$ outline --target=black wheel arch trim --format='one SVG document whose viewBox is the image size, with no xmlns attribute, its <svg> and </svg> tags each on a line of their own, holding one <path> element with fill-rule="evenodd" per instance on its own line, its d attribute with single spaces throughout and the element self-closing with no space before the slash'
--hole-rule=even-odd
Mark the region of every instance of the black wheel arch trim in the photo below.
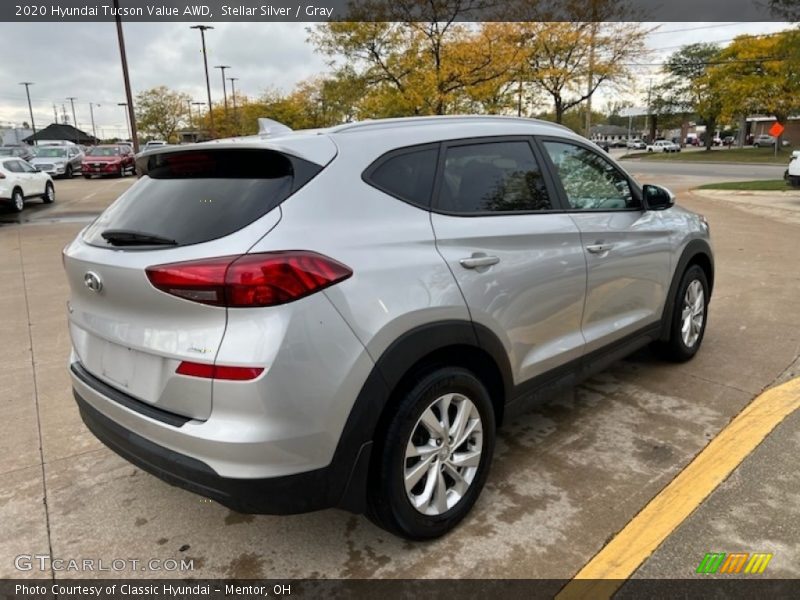
<svg viewBox="0 0 800 600">
<path fill-rule="evenodd" d="M 709 289 L 709 300 L 713 290 L 715 270 L 712 250 L 707 240 L 700 238 L 696 238 L 689 241 L 682 252 L 674 270 L 661 319 L 662 328 L 660 340 L 668 340 L 674 312 L 677 289 L 686 270 L 690 264 L 698 262 L 698 259 L 707 262 L 709 269 L 706 273 Z"/>
<path fill-rule="evenodd" d="M 504 394 L 503 401 L 507 402 L 513 386 L 511 368 L 501 341 L 486 327 L 466 320 L 455 319 L 429 323 L 417 327 L 403 334 L 388 347 L 377 360 L 352 407 L 333 457 L 330 467 L 341 474 L 339 481 L 346 482 L 338 496 L 337 506 L 355 512 L 364 512 L 366 498 L 365 489 L 373 440 L 381 419 L 396 387 L 413 366 L 426 356 L 449 347 L 466 346 L 485 352 L 493 359 L 502 379 Z"/>
</svg>

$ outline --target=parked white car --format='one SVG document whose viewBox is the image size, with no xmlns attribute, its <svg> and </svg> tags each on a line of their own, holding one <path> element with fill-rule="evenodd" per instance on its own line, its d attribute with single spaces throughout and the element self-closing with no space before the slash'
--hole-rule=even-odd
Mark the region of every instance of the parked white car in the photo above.
<svg viewBox="0 0 800 600">
<path fill-rule="evenodd" d="M 10 203 L 11 209 L 18 213 L 23 210 L 25 201 L 34 197 L 41 197 L 44 203 L 52 203 L 55 199 L 54 185 L 51 177 L 46 173 L 40 171 L 32 166 L 27 162 L 17 158 L 5 158 L 0 161 L 0 200 Z"/>
<path fill-rule="evenodd" d="M 626 147 L 629 149 L 644 150 L 647 146 L 642 140 L 638 139 L 628 140 Z"/>
<path fill-rule="evenodd" d="M 668 140 L 658 140 L 653 143 L 646 146 L 647 152 L 680 152 L 680 146 Z"/>
<path fill-rule="evenodd" d="M 793 187 L 800 188 L 800 151 L 792 151 L 792 155 L 786 174 L 786 181 Z"/>
</svg>

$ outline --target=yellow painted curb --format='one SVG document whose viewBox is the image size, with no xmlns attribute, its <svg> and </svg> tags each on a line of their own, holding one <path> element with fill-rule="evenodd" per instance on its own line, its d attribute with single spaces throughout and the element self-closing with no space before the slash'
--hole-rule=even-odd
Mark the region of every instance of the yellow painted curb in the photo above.
<svg viewBox="0 0 800 600">
<path fill-rule="evenodd" d="M 777 425 L 800 406 L 800 377 L 764 392 L 743 409 L 703 450 L 604 547 L 582 568 L 557 596 L 558 600 L 570 600 L 580 598 L 609 598 L 656 549 L 732 472 L 766 437 Z"/>
</svg>

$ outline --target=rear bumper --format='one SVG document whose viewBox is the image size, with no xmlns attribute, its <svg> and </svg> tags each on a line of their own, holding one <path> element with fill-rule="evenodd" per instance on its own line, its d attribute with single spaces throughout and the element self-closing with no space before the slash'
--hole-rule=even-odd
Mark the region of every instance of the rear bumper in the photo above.
<svg viewBox="0 0 800 600">
<path fill-rule="evenodd" d="M 207 464 L 159 445 L 125 428 L 103 414 L 87 402 L 75 388 L 74 396 L 85 424 L 100 441 L 129 462 L 171 484 L 212 499 L 237 512 L 264 514 L 297 514 L 332 507 L 338 504 L 341 491 L 337 494 L 332 480 L 330 467 L 292 475 L 259 479 L 237 479 L 220 476 Z"/>
</svg>

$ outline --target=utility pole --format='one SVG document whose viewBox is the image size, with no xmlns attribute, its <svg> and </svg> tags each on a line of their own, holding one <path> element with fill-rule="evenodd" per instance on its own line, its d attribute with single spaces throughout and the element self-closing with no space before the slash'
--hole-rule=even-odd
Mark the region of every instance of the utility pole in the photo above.
<svg viewBox="0 0 800 600">
<path fill-rule="evenodd" d="M 90 102 L 89 103 L 92 128 L 93 135 L 95 139 L 95 144 L 97 141 L 97 136 L 94 117 L 93 112 L 93 106 L 96 105 L 99 107 L 102 105 Z"/>
<path fill-rule="evenodd" d="M 192 100 L 189 98 L 187 98 L 187 102 L 189 113 L 189 127 L 190 131 L 193 130 L 193 125 L 192 104 Z"/>
<path fill-rule="evenodd" d="M 36 140 L 35 138 L 36 134 L 36 130 L 32 107 L 29 90 L 29 86 L 34 84 L 33 82 L 29 82 L 20 82 L 20 85 L 24 85 L 26 89 L 27 100 L 28 104 L 31 121 L 31 127 L 33 131 L 34 145 L 36 145 Z"/>
<path fill-rule="evenodd" d="M 125 111 L 125 119 L 127 126 L 128 134 L 130 138 L 132 136 L 128 111 L 128 104 L 123 102 L 119 103 L 118 102 L 118 106 L 123 106 Z"/>
<path fill-rule="evenodd" d="M 73 120 L 73 127 L 77 128 L 77 122 L 74 104 L 74 100 L 78 99 L 75 97 L 67 97 L 66 99 L 70 101 L 71 103 L 72 112 Z"/>
<path fill-rule="evenodd" d="M 201 25 L 190 26 L 190 29 L 198 29 L 201 34 L 202 52 L 203 56 L 206 82 L 209 114 L 209 122 L 212 135 L 213 137 L 214 124 L 211 95 L 210 90 L 210 85 L 206 47 L 205 40 L 205 31 L 213 29 L 213 26 Z"/>
<path fill-rule="evenodd" d="M 223 90 L 224 106 L 225 114 L 227 117 L 228 111 L 228 105 L 227 98 L 226 87 L 225 80 L 226 82 L 225 74 L 225 70 L 231 68 L 229 65 L 218 65 L 214 67 L 221 70 Z"/>
<path fill-rule="evenodd" d="M 137 132 L 133 107 L 133 100 L 129 76 L 123 33 L 120 14 L 119 0 L 114 0 L 115 16 L 124 82 L 126 94 L 127 106 L 130 110 L 128 115 L 128 125 L 135 154 L 139 152 L 138 136 Z"/>
<path fill-rule="evenodd" d="M 58 118 L 57 107 L 55 103 L 53 103 L 54 117 L 54 123 L 58 123 Z"/>
<path fill-rule="evenodd" d="M 646 116 L 645 125 L 645 130 L 647 131 L 648 139 L 649 143 L 653 143 L 655 139 L 654 131 L 651 132 L 650 127 L 651 99 L 652 91 L 652 78 L 650 78 L 648 87 L 647 104 Z M 654 129 L 655 122 L 653 125 L 653 131 Z"/>
</svg>

